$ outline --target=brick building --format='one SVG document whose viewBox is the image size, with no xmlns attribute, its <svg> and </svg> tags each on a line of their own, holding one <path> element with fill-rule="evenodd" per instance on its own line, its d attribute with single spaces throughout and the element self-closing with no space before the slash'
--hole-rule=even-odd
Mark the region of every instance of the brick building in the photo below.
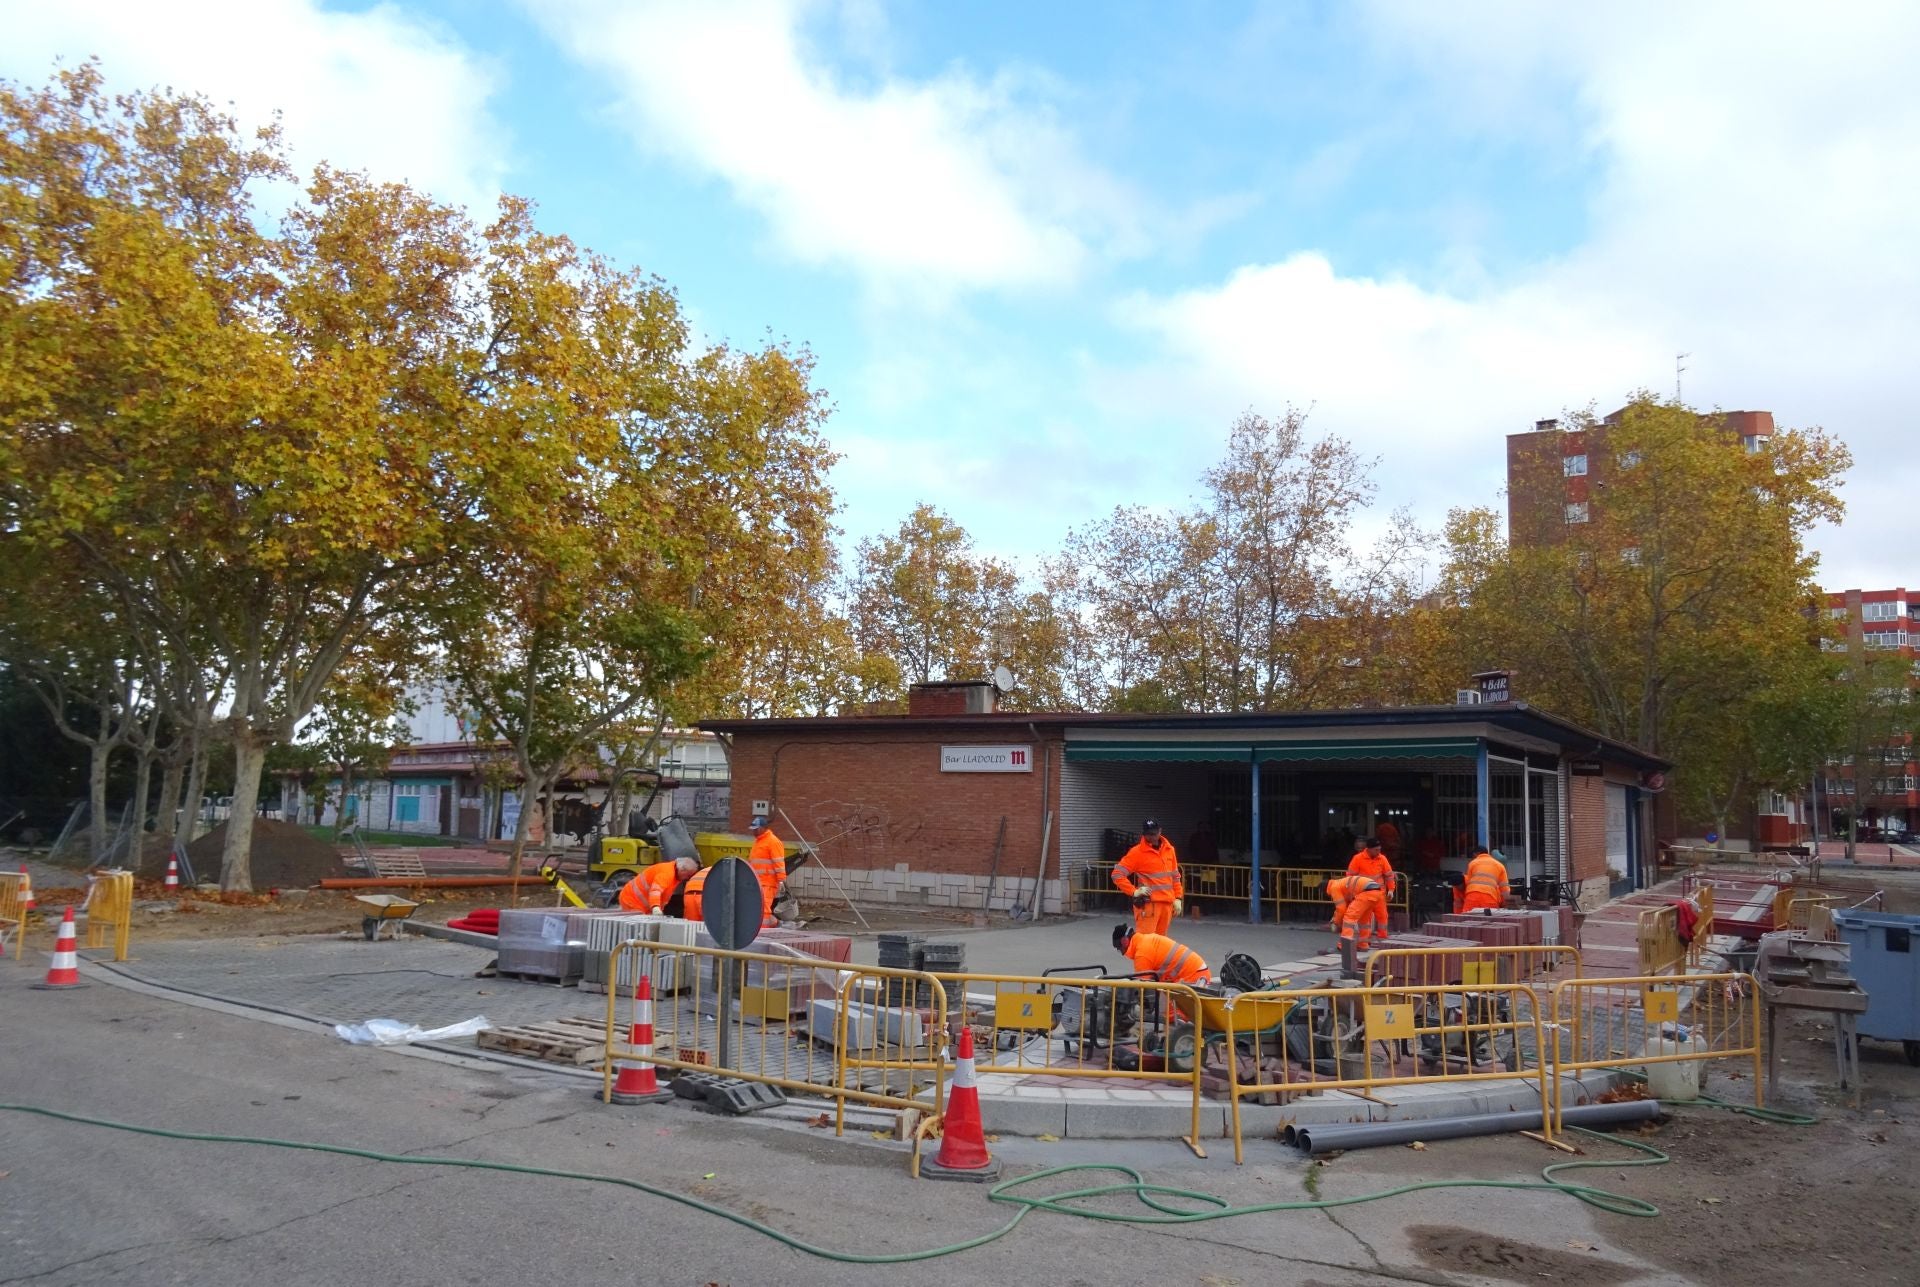
<svg viewBox="0 0 1920 1287">
<path fill-rule="evenodd" d="M 764 809 L 783 838 L 813 842 L 837 883 L 862 898 L 976 908 L 1027 906 L 1038 882 L 1044 910 L 1068 910 L 1079 875 L 1131 842 L 1146 817 L 1158 819 L 1188 865 L 1247 869 L 1241 888 L 1258 888 L 1261 871 L 1344 867 L 1354 836 L 1382 830 L 1398 834 L 1402 866 L 1459 870 L 1478 839 L 1505 851 L 1515 884 L 1570 882 L 1591 903 L 1616 886 L 1645 884 L 1653 870 L 1648 804 L 1670 765 L 1517 701 L 1456 706 L 1224 715 L 1020 714 L 998 711 L 986 684 L 933 684 L 914 688 L 905 714 L 704 722 L 730 743 L 734 830 Z M 835 885 L 812 863 L 792 877 L 804 896 L 831 896 Z"/>
<path fill-rule="evenodd" d="M 1856 767 L 1850 755 L 1837 757 L 1818 784 L 1822 834 L 1840 836 L 1850 826 L 1866 828 L 1865 840 L 1920 830 L 1920 756 L 1910 735 L 1900 735 L 1883 745 L 1865 749 L 1864 771 L 1856 782 Z M 1896 589 L 1830 591 L 1826 597 L 1829 615 L 1841 623 L 1841 645 L 1855 655 L 1883 654 L 1905 662 L 1905 681 L 1910 691 L 1920 684 L 1920 590 Z"/>
<path fill-rule="evenodd" d="M 1556 544 L 1566 539 L 1570 529 L 1595 520 L 1609 473 L 1620 467 L 1607 447 L 1607 430 L 1621 413 L 1616 412 L 1590 428 L 1562 428 L 1558 420 L 1538 420 L 1533 430 L 1507 436 L 1507 473 L 1509 541 L 1515 544 Z M 1775 431 L 1773 414 L 1767 411 L 1733 411 L 1707 417 L 1722 424 L 1730 440 L 1749 450 L 1757 450 Z"/>
</svg>

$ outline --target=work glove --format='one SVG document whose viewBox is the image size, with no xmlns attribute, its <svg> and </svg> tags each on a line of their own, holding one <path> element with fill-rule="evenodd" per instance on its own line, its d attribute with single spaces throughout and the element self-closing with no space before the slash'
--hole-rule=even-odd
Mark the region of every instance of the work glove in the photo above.
<svg viewBox="0 0 1920 1287">
<path fill-rule="evenodd" d="M 1148 894 L 1143 891 L 1138 891 L 1132 897 L 1132 906 L 1137 909 L 1145 907 L 1150 900 Z"/>
<path fill-rule="evenodd" d="M 1180 898 L 1176 898 L 1173 903 L 1173 915 L 1177 917 L 1183 913 L 1184 905 L 1184 900 Z"/>
</svg>

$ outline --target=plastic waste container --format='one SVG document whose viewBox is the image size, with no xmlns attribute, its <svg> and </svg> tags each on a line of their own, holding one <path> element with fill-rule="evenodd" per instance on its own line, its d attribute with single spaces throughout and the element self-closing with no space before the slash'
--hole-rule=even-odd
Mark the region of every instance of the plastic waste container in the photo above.
<svg viewBox="0 0 1920 1287">
<path fill-rule="evenodd" d="M 1902 1043 L 1907 1062 L 1920 1067 L 1920 916 L 1852 909 L 1834 912 L 1833 921 L 1844 942 L 1849 943 L 1852 974 L 1869 996 L 1868 1008 L 1857 1020 L 1860 1036 Z"/>
</svg>

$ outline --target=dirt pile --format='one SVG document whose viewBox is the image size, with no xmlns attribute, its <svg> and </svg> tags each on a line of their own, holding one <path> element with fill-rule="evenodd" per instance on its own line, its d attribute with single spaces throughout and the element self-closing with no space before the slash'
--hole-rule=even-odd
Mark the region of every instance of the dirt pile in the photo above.
<svg viewBox="0 0 1920 1287">
<path fill-rule="evenodd" d="M 315 838 L 294 823 L 261 818 L 253 821 L 251 853 L 251 880 L 255 890 L 304 888 L 326 879 L 348 875 L 337 848 Z M 221 856 L 229 826 L 224 823 L 187 847 L 195 874 L 202 881 L 217 881 L 220 873 Z"/>
</svg>

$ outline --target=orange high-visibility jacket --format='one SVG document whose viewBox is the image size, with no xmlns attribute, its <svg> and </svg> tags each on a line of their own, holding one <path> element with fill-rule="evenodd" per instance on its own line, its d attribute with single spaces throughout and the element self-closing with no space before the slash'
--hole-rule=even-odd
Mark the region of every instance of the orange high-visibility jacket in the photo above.
<svg viewBox="0 0 1920 1287">
<path fill-rule="evenodd" d="M 1112 881 L 1125 895 L 1132 896 L 1138 890 L 1146 892 L 1152 902 L 1172 902 L 1185 896 L 1173 843 L 1162 836 L 1159 848 L 1150 847 L 1144 839 L 1136 843 L 1113 869 Z"/>
<path fill-rule="evenodd" d="M 1368 851 L 1363 850 L 1351 858 L 1348 869 L 1349 875 L 1361 875 L 1370 877 L 1380 882 L 1388 897 L 1392 895 L 1396 882 L 1396 877 L 1390 862 L 1383 852 L 1377 859 Z M 1349 896 L 1354 892 L 1350 888 Z"/>
<path fill-rule="evenodd" d="M 1210 981 L 1210 972 L 1206 963 L 1196 952 L 1163 935 L 1137 932 L 1129 941 L 1124 954 L 1136 965 L 1138 971 L 1163 982 L 1193 983 Z"/>
<path fill-rule="evenodd" d="M 1505 867 L 1499 860 L 1484 852 L 1476 855 L 1469 863 L 1466 872 L 1463 902 L 1463 910 L 1503 907 L 1509 895 L 1509 881 Z"/>
<path fill-rule="evenodd" d="M 637 912 L 660 912 L 680 881 L 675 863 L 670 861 L 651 864 L 619 891 L 619 903 L 622 908 Z"/>
<path fill-rule="evenodd" d="M 1342 914 L 1349 899 L 1350 876 L 1338 876 L 1326 881 L 1326 890 L 1334 905 L 1334 911 L 1336 919 Z"/>
<path fill-rule="evenodd" d="M 748 858 L 749 864 L 753 867 L 763 895 L 763 911 L 769 915 L 779 888 L 786 875 L 785 845 L 768 827 L 755 839 Z"/>
<path fill-rule="evenodd" d="M 703 867 L 689 878 L 684 888 L 683 903 L 683 918 L 692 921 L 701 921 L 703 914 L 702 898 L 705 881 L 711 868 Z"/>
</svg>

